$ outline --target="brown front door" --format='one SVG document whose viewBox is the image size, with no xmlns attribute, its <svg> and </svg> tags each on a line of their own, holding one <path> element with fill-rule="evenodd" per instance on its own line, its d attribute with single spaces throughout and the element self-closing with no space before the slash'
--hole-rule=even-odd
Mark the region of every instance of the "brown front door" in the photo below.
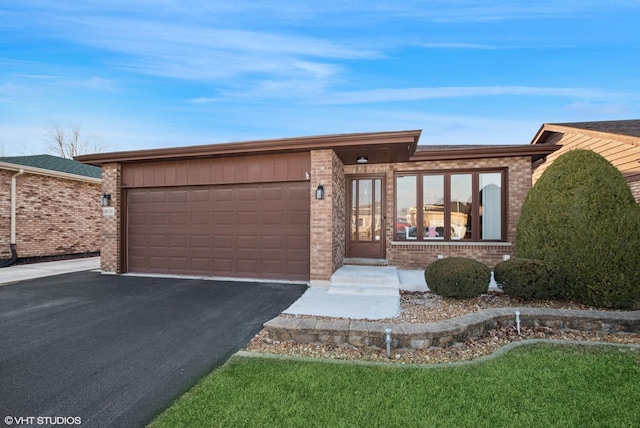
<svg viewBox="0 0 640 428">
<path fill-rule="evenodd" d="M 383 212 L 384 202 L 384 176 L 350 176 L 348 180 L 348 208 L 349 212 L 347 216 L 347 257 L 354 258 L 384 258 L 384 241 L 385 221 Z"/>
</svg>

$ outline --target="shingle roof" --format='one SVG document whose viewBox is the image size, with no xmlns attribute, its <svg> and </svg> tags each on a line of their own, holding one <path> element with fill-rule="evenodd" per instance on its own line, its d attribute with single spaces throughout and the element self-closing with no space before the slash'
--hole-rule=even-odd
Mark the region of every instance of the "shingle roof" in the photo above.
<svg viewBox="0 0 640 428">
<path fill-rule="evenodd" d="M 640 119 L 634 119 L 630 120 L 602 121 L 567 123 L 556 123 L 552 125 L 562 126 L 588 130 L 602 132 L 631 136 L 636 137 L 640 137 Z"/>
<path fill-rule="evenodd" d="M 101 178 L 101 168 L 86 164 L 73 160 L 45 154 L 43 155 L 17 156 L 15 157 L 0 157 L 0 162 L 8 163 L 27 166 L 72 174 L 95 178 Z"/>
</svg>

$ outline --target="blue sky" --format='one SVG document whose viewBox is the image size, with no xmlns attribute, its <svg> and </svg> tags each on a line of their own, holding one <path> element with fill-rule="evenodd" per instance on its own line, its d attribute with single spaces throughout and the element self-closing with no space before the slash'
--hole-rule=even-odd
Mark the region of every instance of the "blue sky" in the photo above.
<svg viewBox="0 0 640 428">
<path fill-rule="evenodd" d="M 43 153 L 49 149 L 48 130 L 78 126 L 83 136 L 99 142 L 109 151 L 114 151 L 326 134 L 423 129 L 421 144 L 528 144 L 542 123 L 640 118 L 640 1 L 419 1 L 286 1 L 92 0 L 20 0 L 0 5 L 0 154 L 7 156 Z"/>
</svg>

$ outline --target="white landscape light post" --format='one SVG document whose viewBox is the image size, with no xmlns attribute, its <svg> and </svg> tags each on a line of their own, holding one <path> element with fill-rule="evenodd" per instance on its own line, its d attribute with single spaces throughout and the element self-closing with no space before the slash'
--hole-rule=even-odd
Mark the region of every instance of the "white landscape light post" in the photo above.
<svg viewBox="0 0 640 428">
<path fill-rule="evenodd" d="M 386 349 L 387 357 L 391 359 L 391 345 L 392 339 L 391 335 L 392 331 L 391 328 L 386 328 L 385 331 L 385 337 Z"/>
<path fill-rule="evenodd" d="M 517 310 L 515 312 L 515 317 L 516 327 L 518 335 L 520 335 L 520 312 L 521 311 Z"/>
</svg>

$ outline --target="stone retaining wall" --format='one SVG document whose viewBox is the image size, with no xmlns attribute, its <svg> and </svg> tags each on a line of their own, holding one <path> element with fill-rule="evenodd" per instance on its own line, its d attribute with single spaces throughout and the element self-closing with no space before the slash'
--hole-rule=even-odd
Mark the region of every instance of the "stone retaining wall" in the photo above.
<svg viewBox="0 0 640 428">
<path fill-rule="evenodd" d="M 410 324 L 399 324 L 339 319 L 276 317 L 263 325 L 271 340 L 301 343 L 318 343 L 364 347 L 375 346 L 385 348 L 385 328 L 392 329 L 392 348 L 423 349 L 433 346 L 446 347 L 458 342 L 463 342 L 467 339 L 481 336 L 489 330 L 504 326 L 515 326 L 515 310 L 520 311 L 521 327 L 542 326 L 563 330 L 562 329 L 608 333 L 640 333 L 640 311 L 623 312 L 615 311 L 589 311 L 528 308 L 501 308 L 484 310 L 448 320 L 432 323 Z"/>
</svg>

